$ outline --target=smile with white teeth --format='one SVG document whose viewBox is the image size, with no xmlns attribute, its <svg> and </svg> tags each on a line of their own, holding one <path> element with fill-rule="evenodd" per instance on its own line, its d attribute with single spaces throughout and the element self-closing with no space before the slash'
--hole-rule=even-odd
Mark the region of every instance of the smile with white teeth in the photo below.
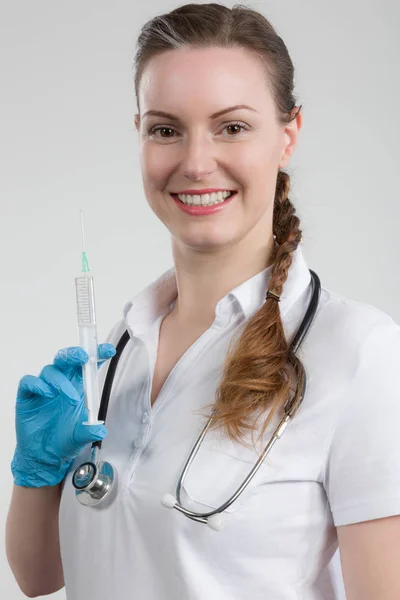
<svg viewBox="0 0 400 600">
<path fill-rule="evenodd" d="M 189 205 L 194 205 L 209 206 L 221 203 L 231 196 L 235 192 L 227 191 L 213 193 L 198 195 L 174 194 L 173 195 L 179 198 L 184 204 Z"/>
</svg>

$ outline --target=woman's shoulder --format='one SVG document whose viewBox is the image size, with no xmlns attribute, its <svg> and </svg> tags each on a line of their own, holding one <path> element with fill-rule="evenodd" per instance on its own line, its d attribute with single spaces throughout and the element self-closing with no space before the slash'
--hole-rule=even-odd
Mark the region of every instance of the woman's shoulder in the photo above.
<svg viewBox="0 0 400 600">
<path fill-rule="evenodd" d="M 378 363 L 392 355 L 390 361 L 395 357 L 400 368 L 400 325 L 386 312 L 380 308 L 369 303 L 355 300 L 322 286 L 319 306 L 313 323 L 304 345 L 304 358 L 317 377 L 331 377 L 336 381 L 341 379 L 352 378 L 354 373 L 364 364 Z"/>
<path fill-rule="evenodd" d="M 329 328 L 330 333 L 335 336 L 345 336 L 348 341 L 350 339 L 362 341 L 373 331 L 377 331 L 400 332 L 400 326 L 393 317 L 382 309 L 375 305 L 350 298 L 326 287 L 322 287 L 318 315 L 319 326 L 325 329 Z"/>
</svg>

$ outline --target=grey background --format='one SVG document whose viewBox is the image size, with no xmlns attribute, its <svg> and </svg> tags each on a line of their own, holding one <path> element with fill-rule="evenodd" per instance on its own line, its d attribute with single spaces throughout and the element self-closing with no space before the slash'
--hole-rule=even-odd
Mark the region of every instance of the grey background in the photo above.
<svg viewBox="0 0 400 600">
<path fill-rule="evenodd" d="M 76 321 L 74 277 L 80 273 L 80 208 L 84 209 L 87 252 L 96 284 L 99 341 L 103 341 L 112 325 L 120 319 L 124 303 L 172 264 L 169 233 L 148 208 L 141 184 L 137 135 L 132 117 L 136 111 L 132 79 L 132 63 L 136 37 L 145 20 L 178 6 L 174 1 L 145 2 L 92 0 L 63 2 L 16 0 L 0 4 L 0 163 L 1 357 L 2 416 L 0 428 L 1 460 L 0 518 L 3 536 L 12 487 L 10 465 L 15 445 L 14 416 L 15 397 L 19 379 L 27 373 L 38 375 L 44 365 L 52 362 L 58 349 L 79 343 Z M 319 273 L 323 285 L 353 299 L 380 307 L 400 323 L 399 240 L 400 207 L 397 181 L 399 160 L 397 103 L 400 93 L 398 73 L 399 45 L 399 6 L 394 0 L 280 1 L 249 2 L 268 17 L 286 42 L 296 68 L 296 91 L 303 106 L 303 128 L 289 171 L 292 177 L 292 197 L 302 221 L 307 264 Z M 9 568 L 3 542 L 0 548 L 0 593 L 9 600 L 24 599 Z M 338 552 L 332 565 L 340 583 Z M 52 597 L 66 598 L 64 589 Z"/>
</svg>

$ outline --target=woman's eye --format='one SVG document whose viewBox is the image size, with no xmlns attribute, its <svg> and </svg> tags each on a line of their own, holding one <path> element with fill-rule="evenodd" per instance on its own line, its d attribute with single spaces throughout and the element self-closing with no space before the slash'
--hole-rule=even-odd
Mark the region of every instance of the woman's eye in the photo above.
<svg viewBox="0 0 400 600">
<path fill-rule="evenodd" d="M 223 131 L 224 129 L 233 128 L 238 128 L 240 129 L 235 131 L 249 130 L 248 129 L 247 125 L 241 122 L 234 122 L 228 124 L 223 127 Z M 167 126 L 153 126 L 148 132 L 149 135 L 155 135 L 156 132 L 161 131 L 169 131 L 171 132 L 176 131 L 172 128 Z M 159 137 L 166 139 L 168 139 L 172 137 L 172 136 L 167 135 L 167 136 L 162 135 Z M 233 135 L 229 135 L 229 137 L 234 137 Z"/>
<path fill-rule="evenodd" d="M 148 131 L 149 135 L 154 135 L 157 131 L 161 131 L 161 130 L 165 131 L 165 130 L 169 131 L 173 131 L 173 129 L 169 127 L 163 126 L 156 126 L 152 128 Z M 165 136 L 160 136 L 163 137 Z M 167 137 L 169 137 L 168 135 Z"/>
<path fill-rule="evenodd" d="M 241 132 L 241 130 L 248 130 L 248 128 L 244 123 L 240 122 L 234 122 L 236 123 L 231 123 L 225 126 L 224 129 L 228 128 L 229 127 L 239 127 Z"/>
</svg>

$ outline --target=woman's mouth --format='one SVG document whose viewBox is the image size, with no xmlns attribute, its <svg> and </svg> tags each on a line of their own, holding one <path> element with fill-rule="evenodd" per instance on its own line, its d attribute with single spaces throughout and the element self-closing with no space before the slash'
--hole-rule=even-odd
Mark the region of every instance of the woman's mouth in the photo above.
<svg viewBox="0 0 400 600">
<path fill-rule="evenodd" d="M 171 195 L 174 201 L 181 210 L 187 214 L 195 216 L 202 216 L 207 215 L 225 210 L 231 205 L 237 194 L 236 191 L 227 192 L 214 194 L 205 194 L 201 196 L 194 197 L 192 196 L 188 198 L 186 195 L 180 198 L 179 198 L 177 194 L 171 193 Z M 206 197 L 211 195 L 211 199 Z"/>
<path fill-rule="evenodd" d="M 170 193 L 173 197 L 179 199 L 179 201 L 188 206 L 213 206 L 221 204 L 230 198 L 237 193 L 236 190 L 225 190 L 227 191 L 206 194 L 196 195 L 191 195 Z"/>
</svg>

